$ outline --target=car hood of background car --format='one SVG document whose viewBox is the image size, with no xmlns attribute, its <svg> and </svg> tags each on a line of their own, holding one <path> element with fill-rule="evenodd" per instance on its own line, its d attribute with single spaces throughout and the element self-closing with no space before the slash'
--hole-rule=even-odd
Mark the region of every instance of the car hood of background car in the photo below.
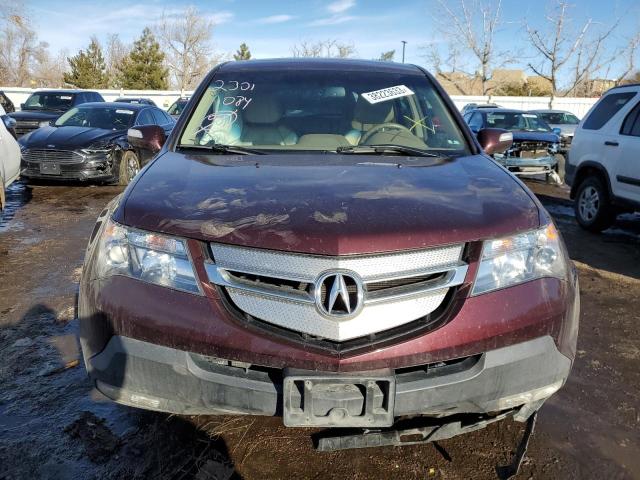
<svg viewBox="0 0 640 480">
<path fill-rule="evenodd" d="M 17 120 L 18 121 L 30 120 L 45 121 L 49 121 L 54 120 L 60 117 L 64 112 L 56 111 L 27 110 L 22 110 L 24 111 L 13 112 L 8 115 Z"/>
<path fill-rule="evenodd" d="M 555 143 L 559 143 L 559 137 L 555 133 L 547 132 L 539 132 L 521 131 L 515 130 L 517 131 L 512 131 L 513 137 L 514 142 L 525 141 L 533 141 Z"/>
<path fill-rule="evenodd" d="M 34 131 L 20 142 L 27 148 L 56 148 L 65 149 L 85 148 L 96 142 L 109 141 L 120 136 L 126 135 L 126 130 L 116 131 L 95 128 L 66 126 L 61 127 L 42 127 Z"/>
<path fill-rule="evenodd" d="M 209 241 L 263 248 L 329 255 L 355 254 L 418 248 L 501 236 L 539 227 L 539 210 L 529 193 L 504 170 L 482 155 L 449 160 L 421 157 L 320 154 L 296 154 L 252 156 L 214 155 L 186 155 L 169 152 L 156 159 L 128 190 L 114 215 L 115 221 L 141 229 Z"/>
</svg>

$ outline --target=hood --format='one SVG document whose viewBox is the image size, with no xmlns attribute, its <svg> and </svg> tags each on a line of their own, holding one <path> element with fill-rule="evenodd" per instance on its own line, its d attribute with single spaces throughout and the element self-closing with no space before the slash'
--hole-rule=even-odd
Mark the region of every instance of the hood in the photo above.
<svg viewBox="0 0 640 480">
<path fill-rule="evenodd" d="M 68 149 L 85 148 L 96 142 L 103 141 L 108 142 L 120 136 L 126 135 L 126 131 L 114 131 L 95 128 L 66 126 L 62 127 L 52 127 L 42 127 L 34 131 L 24 138 L 22 144 L 27 148 L 49 148 Z"/>
<path fill-rule="evenodd" d="M 115 221 L 142 229 L 203 240 L 262 248 L 331 255 L 381 252 L 425 247 L 501 236 L 539 227 L 539 212 L 531 196 L 511 175 L 485 156 L 474 156 L 446 161 L 430 158 L 389 157 L 355 155 L 322 155 L 194 156 L 170 152 L 156 159 L 129 190 L 114 216 Z"/>
<path fill-rule="evenodd" d="M 536 141 L 554 143 L 559 143 L 559 137 L 555 133 L 549 132 L 539 132 L 521 131 L 515 130 L 517 131 L 512 131 L 513 135 L 514 142 L 521 141 Z"/>
<path fill-rule="evenodd" d="M 41 111 L 33 110 L 25 110 L 23 111 L 13 112 L 8 115 L 17 120 L 18 121 L 48 121 L 55 120 L 61 116 L 64 112 Z"/>
<path fill-rule="evenodd" d="M 573 136 L 575 132 L 577 125 L 573 124 L 550 124 L 550 127 L 554 128 L 558 128 L 562 131 L 561 132 L 562 135 L 566 135 Z"/>
<path fill-rule="evenodd" d="M 512 131 L 513 137 L 514 142 L 523 141 L 535 141 L 542 142 L 557 143 L 560 141 L 558 136 L 554 133 L 550 132 L 539 132 L 521 131 L 515 130 L 517 131 Z"/>
</svg>

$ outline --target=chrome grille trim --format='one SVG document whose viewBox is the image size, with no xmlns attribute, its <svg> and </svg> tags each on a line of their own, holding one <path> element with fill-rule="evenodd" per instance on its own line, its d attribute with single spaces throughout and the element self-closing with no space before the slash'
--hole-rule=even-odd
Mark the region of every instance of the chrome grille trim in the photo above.
<svg viewBox="0 0 640 480">
<path fill-rule="evenodd" d="M 222 269 L 295 281 L 313 283 L 319 275 L 328 270 L 350 270 L 355 272 L 366 282 L 380 281 L 420 275 L 437 267 L 454 267 L 459 264 L 462 255 L 463 245 L 455 245 L 421 250 L 382 254 L 345 256 L 320 256 L 258 249 L 219 244 L 211 244 L 215 263 Z"/>
<path fill-rule="evenodd" d="M 461 260 L 464 244 L 420 250 L 383 254 L 344 256 L 340 257 L 311 255 L 216 244 L 211 244 L 214 262 L 204 262 L 209 281 L 225 290 L 233 304 L 244 313 L 268 323 L 313 336 L 336 341 L 345 341 L 391 329 L 427 316 L 442 304 L 450 288 L 461 285 L 466 277 L 468 265 Z M 319 308 L 316 297 L 317 280 L 329 271 L 351 272 L 362 279 L 364 299 L 362 309 L 352 317 L 344 318 L 329 316 Z M 431 277 L 423 281 L 368 291 L 367 284 L 394 279 L 410 278 L 417 276 Z M 289 285 L 278 285 L 279 280 L 306 284 L 297 289 Z M 255 277 L 243 278 L 238 274 L 247 274 Z"/>
<path fill-rule="evenodd" d="M 85 156 L 78 152 L 66 150 L 40 149 L 27 149 L 22 152 L 22 157 L 24 161 L 33 163 L 50 162 L 56 162 L 62 164 L 72 164 L 83 163 L 85 159 Z"/>
</svg>

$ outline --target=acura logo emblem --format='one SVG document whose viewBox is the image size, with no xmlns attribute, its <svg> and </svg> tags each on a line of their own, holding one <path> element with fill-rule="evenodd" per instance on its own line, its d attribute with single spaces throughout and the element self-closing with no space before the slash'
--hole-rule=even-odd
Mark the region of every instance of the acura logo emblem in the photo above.
<svg viewBox="0 0 640 480">
<path fill-rule="evenodd" d="M 328 272 L 319 277 L 315 284 L 315 297 L 316 305 L 320 312 L 326 316 L 337 317 L 351 317 L 359 313 L 363 302 L 363 290 L 362 281 L 355 273 L 346 271 L 336 271 L 332 272 Z"/>
</svg>

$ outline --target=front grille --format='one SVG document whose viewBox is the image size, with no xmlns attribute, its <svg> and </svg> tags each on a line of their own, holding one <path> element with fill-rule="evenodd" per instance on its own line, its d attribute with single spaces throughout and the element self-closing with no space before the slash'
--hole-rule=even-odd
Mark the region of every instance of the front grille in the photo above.
<svg viewBox="0 0 640 480">
<path fill-rule="evenodd" d="M 25 162 L 35 163 L 48 162 L 54 162 L 62 164 L 69 164 L 82 163 L 84 160 L 84 156 L 78 152 L 66 150 L 40 149 L 27 149 L 22 152 L 22 157 Z"/>
<path fill-rule="evenodd" d="M 453 288 L 463 283 L 469 266 L 461 260 L 464 245 L 459 245 L 396 253 L 337 257 L 297 254 L 217 244 L 210 244 L 214 261 L 205 265 L 210 281 L 221 288 L 234 308 L 251 318 L 308 336 L 333 342 L 343 342 L 392 330 L 419 320 L 428 318 L 431 313 L 442 309 L 445 299 Z M 334 291 L 337 273 L 341 275 L 343 293 L 339 294 Z"/>
<path fill-rule="evenodd" d="M 549 155 L 549 150 L 550 144 L 545 142 L 522 141 L 514 144 L 511 150 L 515 156 L 521 158 L 538 158 L 545 157 Z"/>
<path fill-rule="evenodd" d="M 31 132 L 39 128 L 40 121 L 17 121 L 15 129 L 17 135 L 21 136 Z"/>
</svg>

